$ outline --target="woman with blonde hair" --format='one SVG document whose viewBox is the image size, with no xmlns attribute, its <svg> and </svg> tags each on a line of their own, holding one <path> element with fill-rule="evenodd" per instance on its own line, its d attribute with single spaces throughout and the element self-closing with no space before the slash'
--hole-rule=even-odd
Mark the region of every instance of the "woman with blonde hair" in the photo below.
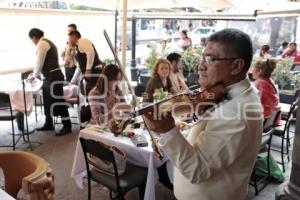
<svg viewBox="0 0 300 200">
<path fill-rule="evenodd" d="M 147 102 L 153 102 L 153 95 L 156 91 L 161 90 L 170 93 L 175 94 L 175 91 L 173 90 L 171 82 L 169 77 L 171 68 L 171 63 L 167 60 L 162 58 L 158 58 L 160 59 L 157 59 L 154 65 L 152 76 L 148 82 L 146 88 L 144 97 L 144 101 Z"/>
<path fill-rule="evenodd" d="M 276 66 L 276 60 L 272 59 L 269 59 L 265 60 L 261 60 L 257 61 L 254 67 L 253 72 L 253 77 L 256 79 L 255 84 L 259 92 L 261 102 L 263 106 L 264 110 L 264 118 L 267 118 L 271 116 L 272 112 L 280 110 L 279 97 L 277 89 L 273 80 L 271 76 Z M 281 121 L 281 117 L 280 116 L 276 124 L 280 125 Z"/>
</svg>

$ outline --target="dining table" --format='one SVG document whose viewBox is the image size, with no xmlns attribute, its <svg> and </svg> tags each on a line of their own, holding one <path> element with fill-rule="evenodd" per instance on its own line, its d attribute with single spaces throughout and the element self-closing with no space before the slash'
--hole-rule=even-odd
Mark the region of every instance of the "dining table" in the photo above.
<svg viewBox="0 0 300 200">
<path fill-rule="evenodd" d="M 31 112 L 33 107 L 33 93 L 37 93 L 42 89 L 43 81 L 36 79 L 31 82 L 27 82 L 22 76 L 21 74 L 33 70 L 33 67 L 27 66 L 15 66 L 13 67 L 0 67 L 0 92 L 4 93 L 9 94 L 10 98 L 10 102 L 13 110 L 17 110 L 24 113 L 25 119 L 24 129 L 26 134 L 28 135 L 28 141 L 32 150 L 32 147 L 29 141 L 29 134 L 35 131 L 35 128 L 29 127 L 28 116 Z"/>
<path fill-rule="evenodd" d="M 144 147 L 139 147 L 133 142 L 131 138 L 124 136 L 116 136 L 107 129 L 102 129 L 97 125 L 91 125 L 86 128 L 81 130 L 78 137 L 77 146 L 76 146 L 71 176 L 75 181 L 78 187 L 82 189 L 83 187 L 83 177 L 87 175 L 84 155 L 82 149 L 79 138 L 92 139 L 90 140 L 100 141 L 108 145 L 115 146 L 121 150 L 126 154 L 127 162 L 142 167 L 148 168 L 147 180 L 146 185 L 144 199 L 147 200 L 155 200 L 155 186 L 158 181 L 158 177 L 157 168 L 167 161 L 166 157 L 162 160 L 157 159 L 153 150 L 151 146 L 151 140 L 149 135 L 146 129 L 142 128 L 132 130 L 136 136 L 139 135 L 143 135 L 146 139 L 149 145 Z"/>
<path fill-rule="evenodd" d="M 7 193 L 5 191 L 0 188 L 0 199 L 3 200 L 15 200 L 15 198 L 14 198 Z"/>
</svg>

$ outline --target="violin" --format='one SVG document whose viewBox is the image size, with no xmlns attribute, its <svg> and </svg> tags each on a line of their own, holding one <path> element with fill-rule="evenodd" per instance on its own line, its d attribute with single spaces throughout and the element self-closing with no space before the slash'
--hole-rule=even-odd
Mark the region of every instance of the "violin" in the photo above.
<svg viewBox="0 0 300 200">
<path fill-rule="evenodd" d="M 172 112 L 172 114 L 178 116 L 187 114 L 191 114 L 195 113 L 200 114 L 204 112 L 209 108 L 223 100 L 225 95 L 225 88 L 222 84 L 218 84 L 208 89 L 206 89 L 200 92 L 196 91 L 175 95 L 170 98 L 165 99 L 155 103 L 152 103 L 146 106 L 128 113 L 121 119 L 114 119 L 110 120 L 109 125 L 110 130 L 115 134 L 121 134 L 126 128 L 130 124 L 134 122 L 133 118 L 142 115 L 146 113 L 152 113 L 156 117 L 163 117 L 163 114 L 167 112 Z"/>
<path fill-rule="evenodd" d="M 127 126 L 133 122 L 132 118 L 141 115 L 143 119 L 146 129 L 148 129 L 148 132 L 153 143 L 153 150 L 159 155 L 159 159 L 162 160 L 163 156 L 159 149 L 153 134 L 148 128 L 143 116 L 143 114 L 150 112 L 159 111 L 159 113 L 163 113 L 172 109 L 176 111 L 175 112 L 183 114 L 191 113 L 191 107 L 196 108 L 200 111 L 198 112 L 202 112 L 213 105 L 210 103 L 216 103 L 221 102 L 225 94 L 225 87 L 221 84 L 217 85 L 201 92 L 196 92 L 181 94 L 171 97 L 173 98 L 166 99 L 131 112 L 128 117 L 123 118 L 123 120 L 118 120 L 114 119 L 110 120 L 108 127 L 115 134 L 120 134 L 124 131 Z M 129 80 L 122 66 L 116 53 L 109 37 L 106 31 L 104 29 L 104 35 L 107 42 L 112 52 L 116 62 L 119 67 L 131 93 L 133 98 L 133 105 L 135 108 L 138 101 L 133 89 L 130 84 Z"/>
</svg>

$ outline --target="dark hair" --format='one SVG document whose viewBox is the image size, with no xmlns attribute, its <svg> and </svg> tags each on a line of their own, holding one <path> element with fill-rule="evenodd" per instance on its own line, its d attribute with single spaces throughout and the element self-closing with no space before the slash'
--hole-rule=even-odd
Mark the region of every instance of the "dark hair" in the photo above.
<svg viewBox="0 0 300 200">
<path fill-rule="evenodd" d="M 79 31 L 75 30 L 76 31 L 72 31 L 67 35 L 72 36 L 73 36 L 73 35 L 77 37 L 77 38 L 81 38 L 81 35 Z"/>
<path fill-rule="evenodd" d="M 248 34 L 236 29 L 232 29 L 228 28 L 230 29 L 224 29 L 220 31 L 214 33 L 209 37 L 207 41 L 220 43 L 224 46 L 223 47 L 224 52 L 226 52 L 228 57 L 238 57 L 243 59 L 245 64 L 245 69 L 247 72 L 250 67 L 252 61 L 253 53 L 253 49 L 251 40 Z"/>
<path fill-rule="evenodd" d="M 183 33 L 186 37 L 187 35 L 187 31 L 186 30 L 182 30 L 181 33 Z"/>
<path fill-rule="evenodd" d="M 44 36 L 44 32 L 41 30 L 37 28 L 32 28 L 29 32 L 29 38 L 31 38 L 32 40 L 33 37 L 40 38 Z"/>
<path fill-rule="evenodd" d="M 270 50 L 270 46 L 268 45 L 263 45 L 260 50 L 260 56 L 263 57 L 265 52 L 268 52 Z"/>
<path fill-rule="evenodd" d="M 118 76 L 121 71 L 120 70 L 118 66 L 114 64 L 109 64 L 105 66 L 101 74 L 105 76 L 107 79 L 107 81 L 116 80 L 118 80 Z M 104 92 L 105 81 L 103 77 L 103 76 L 100 76 L 97 81 L 96 85 L 97 91 L 98 89 L 101 94 L 105 93 Z"/>
<path fill-rule="evenodd" d="M 76 24 L 72 24 L 74 23 L 70 24 L 69 23 L 68 27 L 71 27 L 75 29 L 76 31 L 77 29 L 77 28 Z"/>
<path fill-rule="evenodd" d="M 174 61 L 178 62 L 180 60 L 181 56 L 180 54 L 176 53 L 171 53 L 167 56 L 167 60 L 171 63 Z"/>
<path fill-rule="evenodd" d="M 290 42 L 289 45 L 295 45 L 297 48 L 297 43 L 295 42 Z"/>
<path fill-rule="evenodd" d="M 265 60 L 258 60 L 255 65 L 255 69 L 253 70 L 257 70 L 257 69 L 261 70 L 260 74 L 259 75 L 260 78 L 270 78 L 272 73 L 276 67 L 276 60 L 272 59 L 269 59 Z"/>
<path fill-rule="evenodd" d="M 283 46 L 287 46 L 289 43 L 285 41 L 283 41 L 281 45 Z"/>
<path fill-rule="evenodd" d="M 203 37 L 201 37 L 200 42 L 205 45 L 206 45 L 207 41 L 207 38 Z"/>
</svg>

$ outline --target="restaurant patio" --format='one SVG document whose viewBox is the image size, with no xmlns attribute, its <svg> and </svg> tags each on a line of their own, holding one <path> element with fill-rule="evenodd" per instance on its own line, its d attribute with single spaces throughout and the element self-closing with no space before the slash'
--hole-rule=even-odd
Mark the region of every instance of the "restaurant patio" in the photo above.
<svg viewBox="0 0 300 200">
<path fill-rule="evenodd" d="M 299 25 L 300 3 L 296 1 L 280 0 L 247 1 L 229 0 L 193 0 L 187 1 L 175 0 L 109 0 L 86 1 L 78 0 L 46 1 L 31 0 L 26 1 L 0 0 L 0 25 L 1 29 L 0 46 L 0 168 L 0 199 L 21 199 L 42 200 L 46 199 L 71 200 L 88 199 L 90 193 L 92 199 L 109 199 L 114 196 L 118 199 L 132 200 L 136 199 L 155 200 L 180 199 L 190 188 L 177 188 L 172 191 L 161 179 L 163 173 L 172 182 L 178 180 L 178 170 L 183 166 L 183 174 L 188 177 L 188 163 L 192 166 L 199 162 L 206 166 L 215 165 L 208 174 L 208 178 L 198 174 L 198 167 L 193 167 L 191 180 L 186 179 L 193 187 L 225 172 L 229 174 L 230 183 L 235 183 L 246 174 L 247 186 L 246 191 L 242 194 L 247 200 L 300 199 L 299 171 L 300 167 L 299 151 L 300 115 L 300 52 L 296 48 L 295 55 L 288 55 L 290 46 L 282 50 L 282 44 L 286 41 L 289 45 L 300 42 Z M 265 108 L 257 82 L 260 78 L 256 75 L 258 63 L 272 61 L 276 63 L 270 74 L 278 104 L 271 114 L 255 121 L 256 125 L 246 124 L 249 133 L 253 131 L 253 135 L 242 142 L 259 140 L 260 146 L 256 146 L 252 143 L 253 148 L 257 148 L 250 173 L 243 169 L 247 164 L 241 164 L 235 173 L 229 170 L 234 164 L 221 157 L 220 162 L 213 159 L 215 155 L 202 153 L 224 145 L 220 138 L 223 133 L 232 135 L 238 130 L 211 130 L 209 125 L 195 135 L 204 135 L 210 132 L 216 143 L 200 147 L 208 140 L 191 141 L 203 116 L 227 102 L 228 84 L 221 92 L 221 100 L 209 101 L 209 97 L 201 97 L 202 102 L 214 104 L 198 112 L 198 107 L 194 104 L 193 111 L 182 108 L 178 115 L 172 105 L 178 103 L 168 100 L 179 94 L 162 87 L 150 92 L 149 85 L 154 80 L 155 66 L 158 60 L 166 61 L 171 74 L 172 62 L 167 56 L 174 52 L 180 56 L 180 67 L 176 73 L 181 73 L 183 84 L 187 87 L 189 102 L 192 95 L 210 91 L 201 80 L 204 76 L 200 69 L 204 65 L 210 65 L 214 62 L 241 59 L 236 56 L 214 58 L 211 54 L 207 53 L 208 37 L 226 28 L 238 29 L 249 35 L 253 46 L 253 60 L 244 80 L 249 81 L 249 86 L 260 100 L 259 107 Z M 50 96 L 45 98 L 45 84 L 49 80 L 43 68 L 36 69 L 41 55 L 29 31 L 33 28 L 41 29 L 46 38 L 51 40 L 48 49 L 55 49 L 58 66 L 48 71 L 55 74 L 56 78 L 63 74 L 63 79 L 55 79 L 48 88 L 56 102 L 54 107 L 50 106 L 51 117 L 50 122 L 45 105 L 49 103 Z M 145 115 L 153 104 L 164 105 L 160 108 L 152 107 L 149 113 L 155 113 L 155 108 L 164 113 L 172 113 L 175 120 L 173 129 L 168 129 L 166 137 L 159 131 L 149 131 L 149 121 L 145 122 Z M 111 102 L 120 103 L 120 108 L 113 107 L 109 98 L 105 97 L 105 102 L 91 97 L 92 88 L 87 90 L 90 79 L 85 77 L 88 70 L 97 77 L 94 86 L 101 85 L 101 78 L 105 79 L 103 85 L 108 89 L 107 96 L 120 90 L 122 95 L 122 100 L 115 99 Z M 200 155 L 192 162 L 186 158 L 181 162 L 183 156 L 196 158 L 186 150 L 180 152 L 181 147 L 174 145 L 172 154 L 164 146 L 165 141 L 169 142 L 174 129 Z M 91 45 L 93 53 L 89 50 L 83 53 L 86 57 L 84 71 L 80 65 L 81 61 L 75 55 L 82 53 L 80 43 L 72 43 L 72 35 L 81 34 L 78 40 L 86 39 Z M 79 69 L 80 77 L 73 83 L 73 73 L 70 80 L 67 79 L 69 64 L 66 54 L 69 49 L 74 45 L 74 70 Z M 244 151 L 241 144 L 239 149 L 222 149 L 220 155 L 227 154 L 232 156 L 243 151 L 235 160 L 242 159 L 246 152 L 253 151 L 252 147 Z M 226 114 L 214 120 L 204 117 L 203 121 L 217 123 L 225 118 L 229 123 L 242 123 L 238 112 L 236 120 L 228 119 Z M 65 108 L 69 111 L 71 125 L 65 127 L 69 118 L 57 117 L 55 106 L 59 106 L 59 112 Z M 193 40 L 187 47 L 182 47 L 182 30 Z M 231 188 L 235 188 L 235 184 L 229 185 L 224 183 L 224 191 L 216 190 L 216 194 L 223 193 L 225 199 Z M 119 70 L 115 78 L 109 79 L 109 73 L 105 66 L 115 67 Z M 88 120 L 84 121 L 85 116 L 82 112 L 88 104 L 89 108 Z M 103 120 L 98 113 L 96 122 L 93 116 L 97 111 L 105 115 L 109 116 Z M 258 112 L 254 106 L 240 112 Z M 68 30 L 71 24 L 77 25 L 76 33 Z M 163 115 L 154 124 L 167 119 L 167 115 Z M 57 95 L 56 84 L 60 86 L 62 94 Z M 94 68 L 98 68 L 103 72 L 95 75 Z M 269 48 L 266 54 L 262 50 L 266 44 Z M 89 68 L 89 61 L 92 57 L 94 65 Z M 148 96 L 152 96 L 152 102 L 145 102 Z M 179 100 L 179 104 L 185 104 L 186 100 Z M 49 61 L 45 52 L 45 64 Z M 178 153 L 179 157 L 174 160 L 173 156 Z M 126 166 L 124 173 L 118 171 Z M 259 139 L 254 136 L 259 131 Z M 93 179 L 89 187 L 89 178 Z M 176 169 L 173 175 L 173 165 Z M 219 93 L 214 94 L 217 99 Z M 282 121 L 278 123 L 278 116 Z M 103 32 L 107 32 L 108 38 Z"/>
</svg>

